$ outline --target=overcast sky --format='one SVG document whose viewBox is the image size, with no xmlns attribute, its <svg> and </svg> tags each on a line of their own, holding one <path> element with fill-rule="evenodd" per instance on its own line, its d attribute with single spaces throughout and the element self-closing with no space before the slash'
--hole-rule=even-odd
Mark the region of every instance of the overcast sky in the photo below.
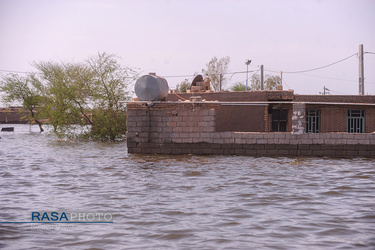
<svg viewBox="0 0 375 250">
<path fill-rule="evenodd" d="M 265 74 L 278 74 L 281 70 L 285 72 L 301 71 L 325 66 L 353 55 L 345 61 L 323 69 L 304 73 L 283 73 L 284 89 L 293 89 L 298 94 L 318 94 L 323 91 L 324 86 L 331 90 L 331 94 L 358 94 L 358 75 L 359 61 L 357 55 L 360 43 L 364 45 L 364 51 L 375 53 L 375 0 L 192 0 L 132 0 L 0 0 L 0 66 L 1 74 L 6 74 L 5 70 L 14 71 L 32 71 L 36 70 L 30 65 L 33 61 L 66 61 L 79 62 L 100 52 L 104 52 L 119 55 L 121 65 L 137 68 L 144 74 L 154 72 L 162 76 L 183 76 L 181 77 L 166 77 L 172 89 L 189 75 L 200 72 L 213 57 L 230 56 L 229 72 L 246 71 L 245 60 L 252 60 L 249 71 L 258 70 L 260 65 L 264 65 Z M 375 95 L 375 54 L 368 53 L 364 55 L 365 67 L 365 93 Z M 245 82 L 246 74 L 228 74 L 226 78 L 232 77 L 226 88 L 237 82 Z"/>
</svg>

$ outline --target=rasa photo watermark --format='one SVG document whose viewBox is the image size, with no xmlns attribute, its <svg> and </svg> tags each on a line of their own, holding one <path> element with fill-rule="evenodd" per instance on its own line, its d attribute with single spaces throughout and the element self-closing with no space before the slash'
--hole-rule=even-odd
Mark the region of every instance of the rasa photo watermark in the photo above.
<svg viewBox="0 0 375 250">
<path fill-rule="evenodd" d="M 82 211 L 78 212 L 62 211 L 32 211 L 31 214 L 31 223 L 113 223 L 113 212 L 102 212 Z"/>
</svg>

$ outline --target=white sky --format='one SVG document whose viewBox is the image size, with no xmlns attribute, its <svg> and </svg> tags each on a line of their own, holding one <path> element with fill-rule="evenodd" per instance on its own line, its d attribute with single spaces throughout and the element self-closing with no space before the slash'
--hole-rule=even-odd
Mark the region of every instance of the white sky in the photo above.
<svg viewBox="0 0 375 250">
<path fill-rule="evenodd" d="M 202 70 L 213 56 L 230 58 L 229 72 L 246 71 L 245 60 L 253 60 L 248 70 L 257 70 L 262 63 L 266 69 L 265 74 L 276 74 L 280 71 L 299 71 L 320 67 L 340 60 L 358 52 L 360 44 L 364 44 L 364 52 L 375 52 L 375 0 L 178 0 L 137 0 L 133 1 L 97 0 L 0 0 L 0 70 L 27 71 L 35 70 L 30 64 L 34 61 L 81 61 L 100 52 L 115 54 L 121 57 L 120 63 L 124 66 L 139 68 L 143 75 L 153 71 L 162 76 L 191 75 Z M 331 94 L 358 94 L 358 57 L 354 56 L 349 59 L 325 69 L 299 74 L 283 74 L 284 89 L 294 89 L 297 94 L 318 94 L 323 91 L 323 85 L 331 90 Z M 375 54 L 366 53 L 365 58 L 365 93 L 375 95 Z M 239 81 L 245 82 L 246 74 L 234 74 L 227 88 Z M 171 88 L 188 77 L 166 77 Z"/>
</svg>

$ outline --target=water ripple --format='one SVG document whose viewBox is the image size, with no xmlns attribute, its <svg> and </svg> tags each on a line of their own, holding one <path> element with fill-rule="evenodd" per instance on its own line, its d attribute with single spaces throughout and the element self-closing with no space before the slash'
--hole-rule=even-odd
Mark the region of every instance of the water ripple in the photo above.
<svg viewBox="0 0 375 250">
<path fill-rule="evenodd" d="M 36 227 L 26 224 L 0 224 L 0 248 L 9 249 L 71 249 L 221 249 L 375 249 L 375 165 L 373 159 L 287 158 L 260 158 L 233 156 L 204 156 L 128 155 L 124 143 L 107 143 L 62 141 L 47 133 L 37 133 L 37 128 L 15 124 L 16 131 L 12 133 L 1 133 L 0 148 L 0 221 L 30 221 L 31 211 L 113 211 L 115 224 L 97 225 L 74 224 L 70 227 L 43 225 Z"/>
</svg>

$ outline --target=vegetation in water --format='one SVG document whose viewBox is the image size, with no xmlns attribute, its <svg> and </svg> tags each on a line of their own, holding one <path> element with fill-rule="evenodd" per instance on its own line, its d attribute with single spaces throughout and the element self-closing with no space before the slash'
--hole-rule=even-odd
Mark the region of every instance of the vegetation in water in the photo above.
<svg viewBox="0 0 375 250">
<path fill-rule="evenodd" d="M 97 140 L 107 140 L 114 141 L 124 137 L 126 130 L 126 108 L 123 102 L 130 98 L 129 86 L 138 76 L 136 71 L 128 67 L 122 67 L 117 61 L 117 56 L 101 53 L 80 63 L 35 62 L 33 65 L 38 71 L 23 77 L 13 74 L 2 77 L 0 89 L 4 94 L 3 100 L 9 104 L 16 102 L 21 103 L 25 109 L 30 110 L 30 121 L 39 124 L 41 131 L 43 131 L 41 119 L 48 119 L 49 124 L 53 126 L 55 133 L 60 137 L 78 137 Z"/>
</svg>

